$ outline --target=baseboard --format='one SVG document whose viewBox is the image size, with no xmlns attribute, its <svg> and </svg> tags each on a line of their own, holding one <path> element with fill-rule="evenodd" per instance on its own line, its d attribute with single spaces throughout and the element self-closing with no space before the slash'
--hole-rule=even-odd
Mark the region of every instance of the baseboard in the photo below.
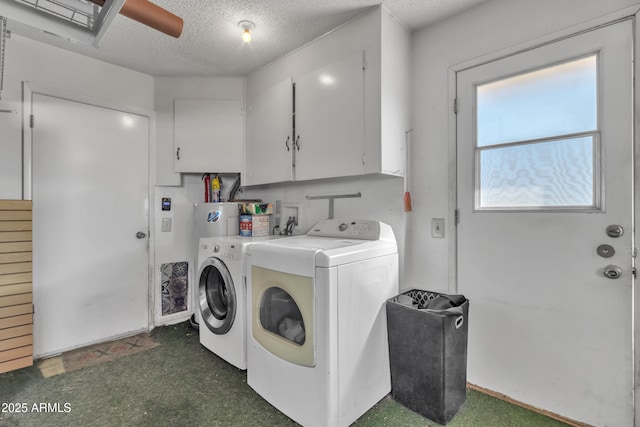
<svg viewBox="0 0 640 427">
<path fill-rule="evenodd" d="M 575 427 L 592 427 L 588 424 L 579 422 L 557 414 L 516 400 L 504 394 L 481 387 L 467 382 L 467 388 L 499 399 L 534 412 L 544 415 L 548 417 L 562 422 Z"/>
</svg>

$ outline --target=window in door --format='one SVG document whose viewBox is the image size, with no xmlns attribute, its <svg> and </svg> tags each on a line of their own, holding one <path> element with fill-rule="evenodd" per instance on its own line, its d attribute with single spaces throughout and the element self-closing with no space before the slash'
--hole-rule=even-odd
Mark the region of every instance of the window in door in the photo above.
<svg viewBox="0 0 640 427">
<path fill-rule="evenodd" d="M 475 176 L 475 210 L 597 210 L 601 208 L 600 161 L 598 118 L 598 54 L 591 55 L 493 81 L 476 85 L 475 90 L 476 113 Z"/>
</svg>

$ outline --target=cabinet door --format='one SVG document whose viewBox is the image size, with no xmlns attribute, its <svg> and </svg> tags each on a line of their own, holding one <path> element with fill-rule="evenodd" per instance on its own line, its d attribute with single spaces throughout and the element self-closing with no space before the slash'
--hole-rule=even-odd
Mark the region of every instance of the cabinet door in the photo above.
<svg viewBox="0 0 640 427">
<path fill-rule="evenodd" d="M 215 172 L 240 173 L 242 166 L 242 102 L 237 100 L 174 100 L 174 143 L 175 147 L 174 168 L 175 172 Z"/>
<path fill-rule="evenodd" d="M 247 129 L 245 155 L 245 172 L 243 176 L 243 185 L 250 185 L 289 181 L 292 179 L 292 124 L 293 102 L 292 79 L 288 78 L 247 101 Z"/>
<path fill-rule="evenodd" d="M 358 175 L 363 173 L 364 84 L 363 51 L 359 51 L 298 78 L 295 83 L 295 113 L 296 145 L 294 176 L 295 180 L 303 180 Z"/>
</svg>

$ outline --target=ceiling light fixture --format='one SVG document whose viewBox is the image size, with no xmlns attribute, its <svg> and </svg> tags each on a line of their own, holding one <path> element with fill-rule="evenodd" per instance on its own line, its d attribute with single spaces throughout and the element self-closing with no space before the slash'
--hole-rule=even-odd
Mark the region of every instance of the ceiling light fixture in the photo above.
<svg viewBox="0 0 640 427">
<path fill-rule="evenodd" d="M 238 21 L 238 25 L 243 31 L 242 36 L 242 40 L 246 43 L 250 42 L 252 38 L 251 32 L 249 32 L 255 28 L 255 24 L 252 22 L 247 20 L 243 20 L 239 22 Z"/>
</svg>

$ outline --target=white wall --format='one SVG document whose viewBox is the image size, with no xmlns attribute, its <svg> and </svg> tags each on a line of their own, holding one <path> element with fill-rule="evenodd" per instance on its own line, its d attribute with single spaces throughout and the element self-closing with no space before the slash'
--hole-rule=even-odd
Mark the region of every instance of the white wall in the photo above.
<svg viewBox="0 0 640 427">
<path fill-rule="evenodd" d="M 393 227 L 399 247 L 402 248 L 404 232 L 402 224 L 403 218 L 403 205 L 402 201 L 403 193 L 402 179 L 394 177 L 378 176 L 365 176 L 354 178 L 348 178 L 277 184 L 258 187 L 248 187 L 238 194 L 237 198 L 254 198 L 275 204 L 277 200 L 281 201 L 283 207 L 289 204 L 299 206 L 300 210 L 300 229 L 293 234 L 300 234 L 305 233 L 320 220 L 328 218 L 329 208 L 329 200 L 307 200 L 307 196 L 323 196 L 361 193 L 361 198 L 352 198 L 336 199 L 334 203 L 334 217 L 379 220 L 389 224 Z"/>
<path fill-rule="evenodd" d="M 27 81 L 59 90 L 96 98 L 126 106 L 151 111 L 153 107 L 153 79 L 149 76 L 53 47 L 12 34 L 6 41 L 4 88 L 0 102 L 0 109 L 16 109 L 19 114 L 0 114 L 0 144 L 2 151 L 0 158 L 0 199 L 22 199 L 22 82 Z"/>
<path fill-rule="evenodd" d="M 430 238 L 430 218 L 451 218 L 454 207 L 449 205 L 450 197 L 454 190 L 449 187 L 449 125 L 452 94 L 448 92 L 448 69 L 453 66 L 590 20 L 636 4 L 638 0 L 562 0 L 492 0 L 413 34 L 413 98 L 412 119 L 414 130 L 412 147 L 411 178 L 414 210 L 407 225 L 411 238 L 407 241 L 406 282 L 419 287 L 436 290 L 454 290 L 455 283 L 450 283 L 449 274 L 450 263 L 455 260 L 449 254 L 449 246 L 456 237 L 448 232 L 445 239 Z"/>
</svg>

